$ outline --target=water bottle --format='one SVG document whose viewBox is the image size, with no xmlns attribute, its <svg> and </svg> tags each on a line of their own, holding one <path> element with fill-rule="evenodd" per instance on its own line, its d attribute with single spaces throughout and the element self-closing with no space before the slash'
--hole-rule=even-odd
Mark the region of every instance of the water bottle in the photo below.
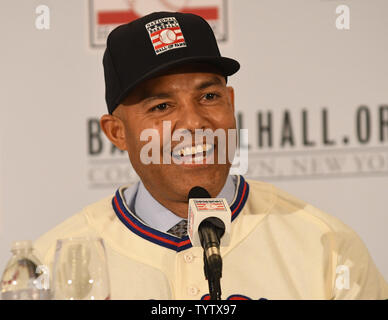
<svg viewBox="0 0 388 320">
<path fill-rule="evenodd" d="M 32 241 L 15 241 L 12 245 L 11 251 L 13 255 L 7 264 L 1 280 L 1 300 L 46 300 L 50 298 L 50 295 L 47 281 L 41 281 L 47 279 L 48 279 L 48 271 L 39 261 L 33 253 Z"/>
</svg>

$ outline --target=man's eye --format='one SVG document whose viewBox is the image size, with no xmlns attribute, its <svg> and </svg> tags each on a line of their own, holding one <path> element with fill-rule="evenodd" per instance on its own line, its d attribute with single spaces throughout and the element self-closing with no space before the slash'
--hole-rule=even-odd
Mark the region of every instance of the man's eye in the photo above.
<svg viewBox="0 0 388 320">
<path fill-rule="evenodd" d="M 152 108 L 151 107 L 151 111 L 161 111 L 165 110 L 168 106 L 167 103 L 163 103 L 159 104 L 156 106 Z"/>
<path fill-rule="evenodd" d="M 218 95 L 214 93 L 209 93 L 205 94 L 204 98 L 207 100 L 213 100 L 218 97 Z"/>
</svg>

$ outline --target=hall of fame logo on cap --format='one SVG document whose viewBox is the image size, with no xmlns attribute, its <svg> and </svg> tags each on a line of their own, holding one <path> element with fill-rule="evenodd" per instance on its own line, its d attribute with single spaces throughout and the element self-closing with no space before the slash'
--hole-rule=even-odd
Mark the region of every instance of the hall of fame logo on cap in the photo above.
<svg viewBox="0 0 388 320">
<path fill-rule="evenodd" d="M 175 17 L 166 17 L 149 22 L 145 26 L 148 32 L 156 54 L 158 55 L 162 53 L 166 52 L 170 50 L 179 48 L 186 47 L 186 43 L 178 22 Z"/>
</svg>

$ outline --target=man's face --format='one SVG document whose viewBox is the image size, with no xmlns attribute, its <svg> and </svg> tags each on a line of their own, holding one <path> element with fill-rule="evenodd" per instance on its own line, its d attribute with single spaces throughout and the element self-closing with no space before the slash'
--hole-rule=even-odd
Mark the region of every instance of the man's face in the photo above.
<svg viewBox="0 0 388 320">
<path fill-rule="evenodd" d="M 177 214 L 179 210 L 173 203 L 187 204 L 187 196 L 191 188 L 195 186 L 200 186 L 204 188 L 214 197 L 220 192 L 225 183 L 231 165 L 226 154 L 226 163 L 218 158 L 218 150 L 222 147 L 216 136 L 214 140 L 213 151 L 209 150 L 210 157 L 197 165 L 195 157 L 178 151 L 177 145 L 187 145 L 187 140 L 171 141 L 171 135 L 177 130 L 183 130 L 192 137 L 189 141 L 190 146 L 203 145 L 205 139 L 195 142 L 195 129 L 224 130 L 227 143 L 228 129 L 236 129 L 236 123 L 234 113 L 234 96 L 232 88 L 226 86 L 225 78 L 215 70 L 206 65 L 188 65 L 175 69 L 144 82 L 136 88 L 118 108 L 114 111 L 113 115 L 122 121 L 125 144 L 123 148 L 127 150 L 133 167 L 150 193 L 161 203 Z M 147 129 L 156 129 L 160 145 L 158 150 L 159 164 L 145 164 L 142 160 L 141 154 L 145 155 L 144 146 L 149 144 L 150 140 L 140 141 L 141 133 Z M 171 133 L 163 134 L 163 121 L 169 121 L 171 128 Z M 164 163 L 163 152 L 168 152 L 171 157 L 171 164 Z M 166 145 L 171 142 L 171 151 L 177 151 L 172 155 Z M 192 158 L 191 164 L 184 163 L 188 157 Z M 207 163 L 214 155 L 213 164 Z"/>
</svg>

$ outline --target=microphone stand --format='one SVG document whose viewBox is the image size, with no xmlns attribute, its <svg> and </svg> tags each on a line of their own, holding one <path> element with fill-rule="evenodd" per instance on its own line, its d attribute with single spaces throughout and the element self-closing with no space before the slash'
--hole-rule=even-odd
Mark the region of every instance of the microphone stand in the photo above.
<svg viewBox="0 0 388 320">
<path fill-rule="evenodd" d="M 220 268 L 210 268 L 207 260 L 205 252 L 204 253 L 204 272 L 206 280 L 208 280 L 210 299 L 211 300 L 221 300 L 221 290 L 220 279 L 222 275 L 222 261 L 220 261 L 221 265 Z"/>
<path fill-rule="evenodd" d="M 212 300 L 221 300 L 221 289 L 220 280 L 222 276 L 222 260 L 219 249 L 220 243 L 220 239 L 224 233 L 224 227 L 220 226 L 218 222 L 219 219 L 216 218 L 203 221 L 200 226 L 200 238 L 202 246 L 204 250 L 204 271 L 205 277 L 208 281 L 210 298 Z"/>
</svg>

